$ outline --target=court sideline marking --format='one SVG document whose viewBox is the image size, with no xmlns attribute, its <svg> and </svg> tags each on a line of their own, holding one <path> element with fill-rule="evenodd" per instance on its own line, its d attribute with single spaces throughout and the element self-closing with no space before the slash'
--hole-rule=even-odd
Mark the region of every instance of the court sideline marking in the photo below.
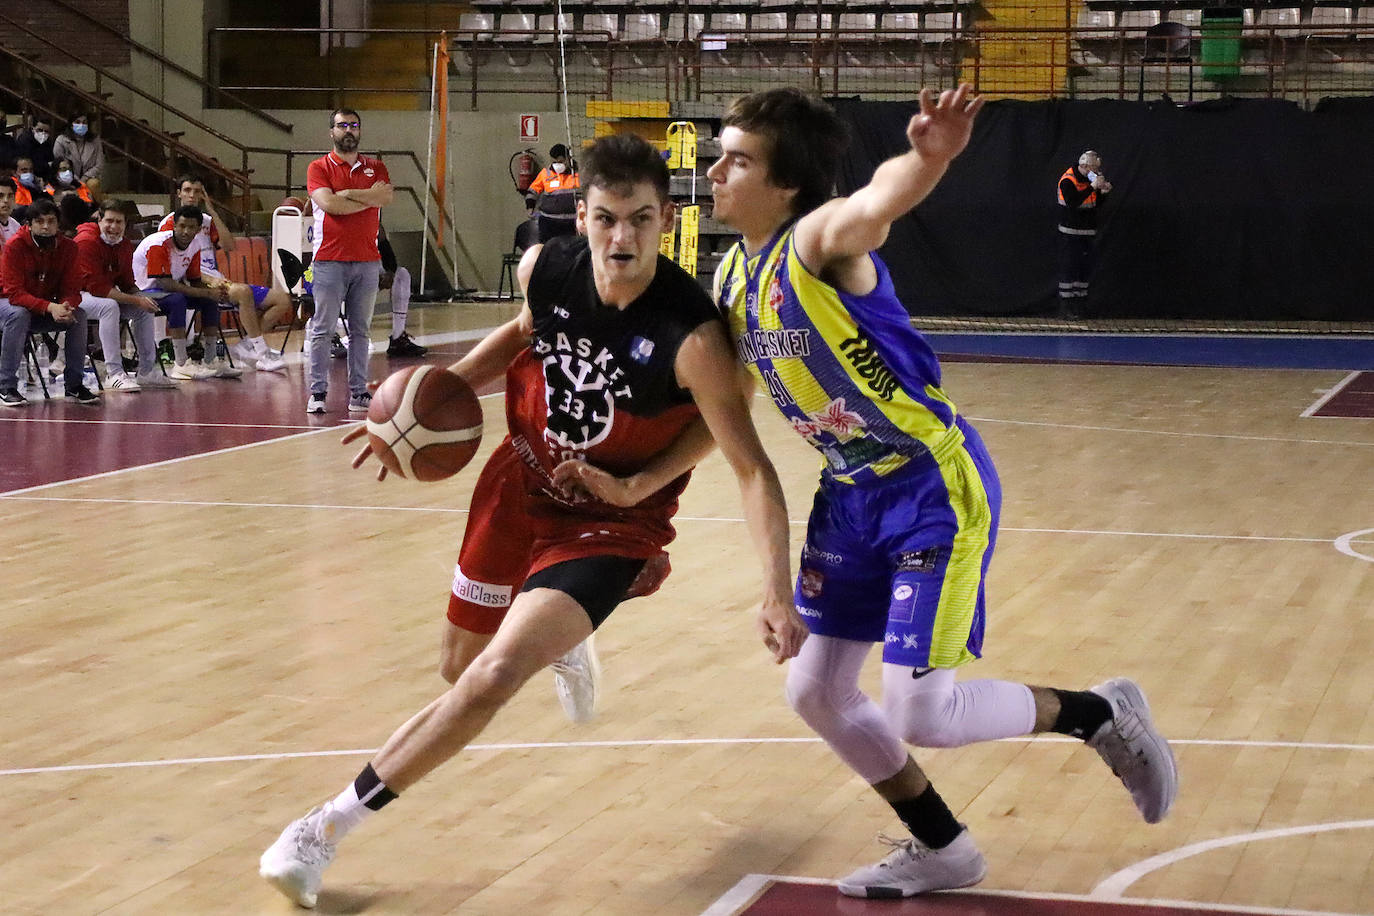
<svg viewBox="0 0 1374 916">
<path fill-rule="evenodd" d="M 1228 904 L 1157 898 L 1146 899 L 1140 898 L 1120 899 L 1100 898 L 1089 895 L 1047 892 L 1027 892 L 976 888 L 940 892 L 940 898 L 993 896 L 1005 898 L 1145 907 L 1212 911 L 1220 913 L 1251 914 L 1255 916 L 1362 916 L 1328 911 Z M 772 883 L 802 884 L 834 887 L 834 880 L 778 875 L 748 874 L 703 912 L 700 916 L 734 916 L 758 897 Z M 971 908 L 970 913 L 979 912 Z"/>
<path fill-rule="evenodd" d="M 635 739 L 539 742 L 512 742 L 468 745 L 463 751 L 557 750 L 566 749 L 791 744 L 822 744 L 820 737 L 745 737 L 733 738 Z M 0 777 L 118 769 L 131 769 L 170 766 L 345 756 L 375 755 L 377 748 L 331 750 L 250 754 L 17 768 L 0 770 Z M 1348 751 L 1374 753 L 1374 744 L 1365 744 L 1225 739 L 1170 739 L 1172 746 L 1223 747 L 1325 751 Z M 1052 735 L 1040 735 L 996 739 L 994 743 L 1051 744 L 1082 744 L 1078 739 Z"/>
</svg>

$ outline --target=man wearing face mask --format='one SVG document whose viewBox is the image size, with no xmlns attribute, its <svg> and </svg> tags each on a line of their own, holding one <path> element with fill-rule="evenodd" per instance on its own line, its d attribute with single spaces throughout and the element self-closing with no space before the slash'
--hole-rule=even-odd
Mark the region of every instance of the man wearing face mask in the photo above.
<svg viewBox="0 0 1374 916">
<path fill-rule="evenodd" d="M 1081 304 L 1086 300 L 1093 266 L 1093 249 L 1097 228 L 1097 206 L 1104 201 L 1112 186 L 1103 173 L 1102 160 L 1096 151 L 1086 150 L 1080 156 L 1076 164 L 1065 171 L 1058 183 L 1059 282 L 1058 292 L 1061 317 L 1078 318 Z"/>
<path fill-rule="evenodd" d="M 55 158 L 53 150 L 54 140 L 49 119 L 41 117 L 35 120 L 31 129 L 21 130 L 16 137 L 16 158 L 25 157 L 30 159 L 33 171 L 41 183 L 51 180 Z"/>
<path fill-rule="evenodd" d="M 15 173 L 11 182 L 14 189 L 14 216 L 21 223 L 28 222 L 28 209 L 36 200 L 53 200 L 53 188 L 37 174 L 32 158 L 26 155 L 20 155 L 16 160 Z"/>
<path fill-rule="evenodd" d="M 133 268 L 134 245 L 125 237 L 126 211 L 133 209 L 133 204 L 106 202 L 100 206 L 98 223 L 82 223 L 75 234 L 82 277 L 81 301 L 83 310 L 97 322 L 106 366 L 105 390 L 115 392 L 137 391 L 143 388 L 176 388 L 177 384 L 158 371 L 153 317 L 158 311 L 156 303 L 138 289 Z M 124 372 L 120 344 L 120 323 L 128 320 L 139 358 L 137 379 Z"/>
<path fill-rule="evenodd" d="M 576 206 L 580 181 L 565 145 L 560 143 L 550 148 L 551 164 L 541 170 L 526 192 L 526 204 L 535 207 L 539 230 L 539 242 L 544 243 L 555 237 L 576 234 Z"/>
<path fill-rule="evenodd" d="M 85 387 L 82 381 L 87 341 L 87 315 L 80 307 L 81 272 L 75 243 L 59 235 L 57 206 L 50 200 L 39 200 L 30 207 L 30 223 L 7 242 L 0 256 L 0 290 L 6 298 L 0 300 L 0 406 L 21 407 L 28 403 L 17 387 L 17 375 L 29 331 L 65 332 L 65 397 L 84 405 L 98 406 L 100 398 Z"/>
<path fill-rule="evenodd" d="M 75 182 L 90 186 L 94 195 L 99 196 L 99 183 L 104 164 L 104 158 L 101 140 L 90 135 L 90 118 L 84 111 L 73 116 L 67 129 L 54 141 L 53 152 L 55 160 L 67 160 Z M 53 177 L 60 180 L 60 164 Z"/>
</svg>

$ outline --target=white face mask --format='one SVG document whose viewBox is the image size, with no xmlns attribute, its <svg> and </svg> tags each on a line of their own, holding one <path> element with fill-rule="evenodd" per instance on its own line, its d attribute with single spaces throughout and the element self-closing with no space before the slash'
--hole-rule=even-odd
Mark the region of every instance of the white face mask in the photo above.
<svg viewBox="0 0 1374 916">
<path fill-rule="evenodd" d="M 87 133 L 88 129 L 88 125 L 79 123 L 72 125 L 72 131 L 75 137 L 84 137 Z"/>
<path fill-rule="evenodd" d="M 34 131 L 33 135 L 35 140 L 41 144 L 46 142 L 50 135 L 45 131 Z"/>
<path fill-rule="evenodd" d="M 69 170 L 63 170 L 58 173 L 58 178 L 61 183 L 66 184 L 72 183 L 73 177 L 73 173 Z"/>
<path fill-rule="evenodd" d="M 551 164 L 551 166 L 554 171 L 559 174 L 563 174 L 566 170 L 566 165 L 562 163 L 556 162 Z"/>
</svg>

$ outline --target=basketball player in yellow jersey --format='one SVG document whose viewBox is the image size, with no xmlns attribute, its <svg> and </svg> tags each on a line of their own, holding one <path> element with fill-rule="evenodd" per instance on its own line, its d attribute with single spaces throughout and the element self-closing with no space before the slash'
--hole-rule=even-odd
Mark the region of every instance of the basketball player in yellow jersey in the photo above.
<svg viewBox="0 0 1374 916">
<path fill-rule="evenodd" d="M 841 879 L 839 891 L 850 896 L 894 897 L 972 885 L 987 872 L 983 855 L 902 744 L 942 748 L 1048 730 L 1076 736 L 1090 744 L 1123 780 L 1145 821 L 1163 819 L 1176 796 L 1177 774 L 1169 745 L 1153 727 L 1145 698 L 1137 685 L 1122 677 L 1080 692 L 988 680 L 956 681 L 955 670 L 983 654 L 984 581 L 996 538 L 1001 495 L 994 466 L 977 433 L 942 390 L 938 360 L 896 297 L 886 268 L 876 253 L 894 221 L 923 200 L 966 145 L 982 102 L 963 85 L 936 98 L 926 89 L 906 132 L 911 149 L 879 166 L 869 183 L 846 198 L 830 199 L 845 143 L 845 126 L 828 106 L 794 89 L 776 89 L 750 95 L 733 102 L 722 122 L 722 157 L 710 168 L 715 216 L 743 235 L 715 275 L 716 293 L 740 357 L 800 435 L 826 458 L 802 553 L 794 601 L 812 633 L 788 668 L 787 699 L 810 726 L 889 803 L 912 834 L 880 862 Z M 882 706 L 858 690 L 859 671 L 874 642 L 884 643 Z"/>
</svg>

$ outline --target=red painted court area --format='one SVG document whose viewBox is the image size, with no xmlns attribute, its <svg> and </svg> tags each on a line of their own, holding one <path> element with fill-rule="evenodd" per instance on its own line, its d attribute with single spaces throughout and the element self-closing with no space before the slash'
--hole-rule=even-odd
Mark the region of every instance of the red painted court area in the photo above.
<svg viewBox="0 0 1374 916">
<path fill-rule="evenodd" d="M 347 413 L 346 362 L 331 359 L 328 413 L 306 414 L 307 394 L 303 365 L 291 362 L 284 373 L 246 371 L 240 379 L 181 382 L 177 390 L 153 390 L 103 395 L 101 407 L 87 407 L 58 397 L 45 401 L 35 385 L 26 390 L 29 406 L 0 411 L 0 494 L 275 439 L 363 420 L 363 415 Z M 378 381 L 394 370 L 420 360 L 388 360 L 384 353 L 373 353 L 369 375 Z M 446 366 L 471 345 L 465 344 L 433 349 L 423 361 Z M 50 392 L 61 394 L 61 381 L 49 385 Z"/>
<path fill-rule="evenodd" d="M 1367 418 L 1374 418 L 1374 372 L 1365 371 L 1353 374 L 1340 385 L 1337 390 L 1328 397 L 1322 405 L 1309 415 L 1317 417 Z"/>
<path fill-rule="evenodd" d="M 1219 909 L 1196 907 L 1181 903 L 1140 903 L 1030 895 L 998 894 L 976 891 L 954 891 L 896 900 L 869 900 L 844 897 L 831 885 L 771 879 L 758 894 L 738 908 L 714 909 L 707 912 L 743 916 L 912 916 L 1215 916 Z M 1263 915 L 1266 911 L 1226 907 L 1225 913 Z"/>
</svg>

